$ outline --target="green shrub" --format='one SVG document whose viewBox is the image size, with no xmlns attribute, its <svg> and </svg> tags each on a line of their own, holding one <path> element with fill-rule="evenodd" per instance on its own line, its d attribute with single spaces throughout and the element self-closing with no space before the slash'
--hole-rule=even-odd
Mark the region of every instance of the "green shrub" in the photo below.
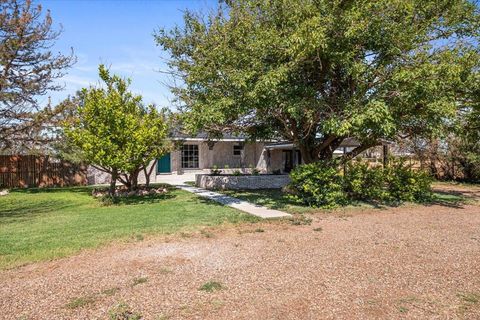
<svg viewBox="0 0 480 320">
<path fill-rule="evenodd" d="M 426 172 L 414 170 L 413 171 L 410 165 L 406 165 L 403 159 L 391 160 L 388 166 L 384 170 L 385 181 L 386 181 L 389 200 L 402 202 L 406 201 L 411 202 L 422 202 L 431 200 L 432 196 L 432 192 L 431 187 L 432 179 Z"/>
<path fill-rule="evenodd" d="M 110 206 L 118 203 L 118 198 L 114 196 L 109 195 L 105 195 L 100 198 L 100 199 L 102 206 Z"/>
<path fill-rule="evenodd" d="M 211 175 L 216 176 L 220 175 L 222 172 L 222 170 L 219 170 L 217 165 L 214 165 L 211 169 L 210 171 Z"/>
<path fill-rule="evenodd" d="M 364 200 L 369 201 L 374 200 L 381 201 L 387 197 L 387 193 L 385 189 L 385 184 L 383 168 L 379 167 L 369 167 L 368 163 L 359 161 L 349 163 L 346 167 L 346 171 L 343 178 L 344 182 L 344 190 L 350 199 L 357 200 Z"/>
<path fill-rule="evenodd" d="M 414 170 L 402 160 L 391 160 L 389 165 L 385 168 L 379 167 L 371 167 L 366 163 L 359 161 L 349 163 L 346 167 L 346 171 L 343 175 L 335 162 L 319 162 L 298 166 L 290 174 L 291 182 L 285 190 L 296 200 L 309 206 L 329 208 L 346 204 L 352 200 L 387 202 L 422 202 L 430 200 L 432 196 L 431 185 L 432 179 L 427 173 Z"/>
<path fill-rule="evenodd" d="M 318 162 L 297 166 L 290 174 L 291 182 L 287 188 L 288 192 L 291 193 L 294 199 L 310 206 L 319 207 L 334 207 L 338 205 L 345 204 L 346 198 L 342 185 L 342 178 L 339 173 L 336 165 L 332 163 Z"/>
</svg>

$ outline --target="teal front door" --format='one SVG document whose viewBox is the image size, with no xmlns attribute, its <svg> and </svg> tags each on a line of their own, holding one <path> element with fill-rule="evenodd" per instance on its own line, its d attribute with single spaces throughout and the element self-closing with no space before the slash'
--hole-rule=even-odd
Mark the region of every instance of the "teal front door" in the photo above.
<svg viewBox="0 0 480 320">
<path fill-rule="evenodd" d="M 160 173 L 170 173 L 171 171 L 171 160 L 170 153 L 169 153 L 158 159 L 157 168 L 157 172 Z"/>
</svg>

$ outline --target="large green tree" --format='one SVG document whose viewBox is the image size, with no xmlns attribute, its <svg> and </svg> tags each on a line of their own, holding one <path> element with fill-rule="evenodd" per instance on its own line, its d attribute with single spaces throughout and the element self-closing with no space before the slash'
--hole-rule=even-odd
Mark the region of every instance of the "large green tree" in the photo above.
<svg viewBox="0 0 480 320">
<path fill-rule="evenodd" d="M 368 148 L 378 145 L 385 139 L 392 140 L 401 138 L 432 134 L 440 128 L 440 124 L 455 116 L 458 103 L 462 95 L 461 88 L 478 62 L 479 11 L 474 2 L 463 0 L 290 0 L 280 1 L 258 0 L 231 0 L 219 5 L 219 9 L 208 15 L 186 12 L 183 25 L 170 30 L 160 29 L 155 32 L 156 43 L 172 55 L 169 64 L 172 74 L 180 78 L 183 84 L 173 89 L 185 114 L 185 125 L 192 130 L 204 129 L 215 135 L 227 130 L 246 133 L 252 138 L 281 138 L 293 141 L 297 144 L 306 163 L 331 158 L 334 150 L 348 137 L 357 138 L 361 144 L 344 157 L 350 159 Z"/>
<path fill-rule="evenodd" d="M 142 96 L 134 94 L 127 89 L 131 81 L 112 74 L 101 64 L 99 70 L 100 78 L 105 82 L 105 87 L 91 87 L 87 89 L 83 89 L 77 98 L 68 103 L 77 102 L 77 106 L 71 115 L 65 123 L 65 133 L 67 140 L 73 148 L 80 151 L 80 157 L 98 169 L 111 174 L 110 194 L 114 193 L 116 180 L 120 181 L 129 189 L 136 189 L 139 173 L 146 168 L 151 161 L 163 155 L 169 149 L 169 144 L 166 139 L 168 132 L 167 120 L 164 113 L 157 110 L 153 105 L 145 106 L 142 102 Z"/>
<path fill-rule="evenodd" d="M 467 180 L 480 182 L 480 70 L 478 70 L 476 76 L 471 79 L 467 97 L 464 102 L 463 107 L 460 111 L 458 124 L 454 144 L 456 151 L 453 155 L 453 159 L 458 162 L 463 173 L 463 178 Z"/>
</svg>

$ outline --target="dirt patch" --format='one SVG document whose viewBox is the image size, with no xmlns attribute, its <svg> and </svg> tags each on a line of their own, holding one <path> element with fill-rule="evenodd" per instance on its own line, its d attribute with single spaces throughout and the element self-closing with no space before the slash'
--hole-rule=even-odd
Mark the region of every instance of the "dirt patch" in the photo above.
<svg viewBox="0 0 480 320">
<path fill-rule="evenodd" d="M 0 273 L 0 311 L 4 319 L 88 319 L 107 319 L 110 310 L 117 310 L 121 305 L 122 312 L 140 315 L 146 319 L 274 319 L 480 319 L 480 209 L 478 205 L 467 204 L 455 206 L 416 206 L 381 209 L 367 209 L 342 213 L 309 215 L 312 224 L 266 223 L 227 228 L 221 231 L 213 229 L 183 237 L 158 240 L 148 240 L 134 244 L 114 245 L 98 251 L 89 251 L 73 257 L 45 263 L 39 263 Z M 480 193 L 478 189 L 465 187 L 464 192 Z M 463 186 L 450 191 L 462 192 Z M 213 233 L 207 238 L 204 232 Z"/>
</svg>

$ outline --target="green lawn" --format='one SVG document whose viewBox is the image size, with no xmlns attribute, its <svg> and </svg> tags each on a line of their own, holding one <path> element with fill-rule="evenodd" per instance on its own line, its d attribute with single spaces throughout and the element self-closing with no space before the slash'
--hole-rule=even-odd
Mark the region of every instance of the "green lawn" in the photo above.
<svg viewBox="0 0 480 320">
<path fill-rule="evenodd" d="M 251 202 L 255 204 L 260 205 L 294 214 L 313 213 L 323 211 L 326 209 L 315 208 L 300 204 L 290 198 L 289 196 L 278 189 L 265 189 L 263 190 L 226 190 L 221 192 L 234 197 Z M 440 204 L 454 206 L 468 201 L 468 198 L 457 193 L 439 192 L 435 192 L 432 202 L 427 204 Z M 357 202 L 344 207 L 351 209 L 362 207 L 378 207 L 378 205 L 362 202 Z"/>
<path fill-rule="evenodd" d="M 245 221 L 256 221 L 256 218 L 233 209 L 200 198 L 183 190 L 172 190 L 164 195 L 130 199 L 121 204 L 103 207 L 100 201 L 91 197 L 91 188 L 61 188 L 57 189 L 44 189 L 14 190 L 9 195 L 0 197 L 0 270 L 32 262 L 62 257 L 73 254 L 84 248 L 94 248 L 116 239 L 142 239 L 144 235 L 155 234 L 169 234 L 180 231 L 196 230 L 201 226 L 212 226 L 224 223 L 237 223 Z"/>
</svg>

